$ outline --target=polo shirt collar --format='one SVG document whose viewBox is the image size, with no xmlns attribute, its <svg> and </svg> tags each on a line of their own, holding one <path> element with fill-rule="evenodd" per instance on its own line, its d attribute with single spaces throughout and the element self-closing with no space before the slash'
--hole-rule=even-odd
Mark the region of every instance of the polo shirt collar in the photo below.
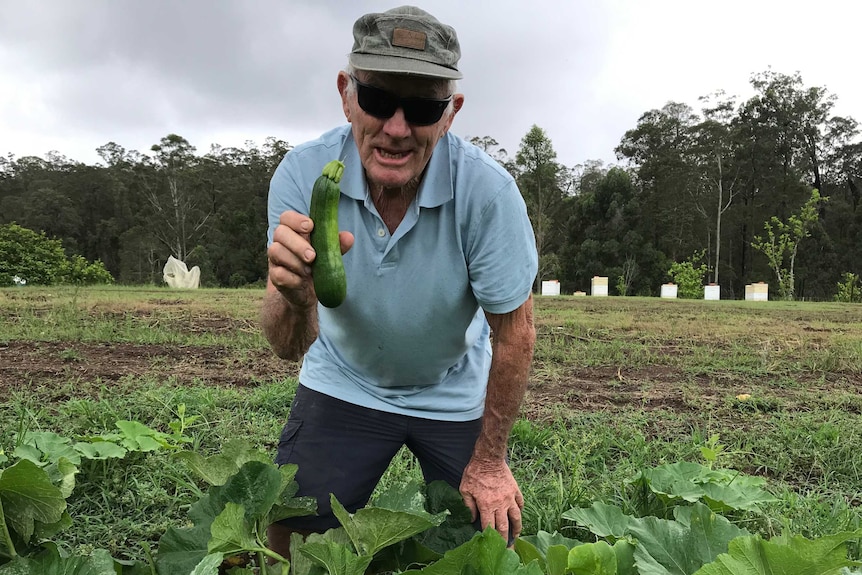
<svg viewBox="0 0 862 575">
<path fill-rule="evenodd" d="M 450 159 L 450 136 L 447 132 L 438 142 L 426 167 L 426 171 L 419 189 L 418 198 L 419 207 L 432 208 L 440 206 L 454 198 L 452 171 Z M 345 165 L 343 180 L 348 184 L 342 186 L 342 193 L 353 199 L 364 201 L 367 195 L 367 184 L 358 151 L 350 129 L 342 147 L 340 156 Z"/>
</svg>

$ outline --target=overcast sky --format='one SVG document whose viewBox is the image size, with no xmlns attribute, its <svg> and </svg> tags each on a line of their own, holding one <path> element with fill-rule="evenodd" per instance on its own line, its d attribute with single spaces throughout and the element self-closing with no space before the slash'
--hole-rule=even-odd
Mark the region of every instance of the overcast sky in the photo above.
<svg viewBox="0 0 862 575">
<path fill-rule="evenodd" d="M 205 154 L 213 143 L 235 147 L 274 136 L 296 145 L 344 122 L 334 79 L 352 46 L 352 23 L 363 13 L 390 9 L 399 2 L 357 0 L 0 0 L 0 154 L 45 156 L 50 150 L 90 165 L 99 161 L 95 148 L 110 141 L 143 153 L 169 133 L 180 134 Z M 720 89 L 743 98 L 750 97 L 750 75 L 770 69 L 785 74 L 800 72 L 806 86 L 822 86 L 837 97 L 834 113 L 862 120 L 862 76 L 859 72 L 861 4 L 852 0 L 786 1 L 746 0 L 429 0 L 416 4 L 457 29 L 462 48 L 460 87 L 467 99 L 452 128 L 458 136 L 493 136 L 512 156 L 533 123 L 546 130 L 562 163 L 570 167 L 588 160 L 615 161 L 613 149 L 643 113 L 675 100 L 698 108 L 698 97 Z"/>
</svg>

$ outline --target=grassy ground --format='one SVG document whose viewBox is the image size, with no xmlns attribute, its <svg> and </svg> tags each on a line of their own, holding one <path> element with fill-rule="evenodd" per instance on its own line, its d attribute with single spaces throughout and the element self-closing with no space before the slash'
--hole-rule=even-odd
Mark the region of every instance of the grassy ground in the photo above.
<svg viewBox="0 0 862 575">
<path fill-rule="evenodd" d="M 736 517 L 749 529 L 770 536 L 786 530 L 811 537 L 862 526 L 862 306 L 851 304 L 554 297 L 537 299 L 537 348 L 528 394 L 511 439 L 511 464 L 525 495 L 525 533 L 561 529 L 573 536 L 580 535 L 559 516 L 568 509 L 604 499 L 637 513 L 646 504 L 627 482 L 641 469 L 678 461 L 705 461 L 701 449 L 712 446 L 716 465 L 766 477 L 780 502 L 766 506 L 763 513 Z M 18 433 L 28 429 L 50 430 L 66 435 L 101 433 L 111 429 L 117 419 L 133 419 L 164 430 L 178 415 L 178 405 L 200 417 L 188 431 L 198 452 L 213 453 L 229 438 L 243 438 L 272 453 L 296 386 L 297 364 L 274 359 L 256 324 L 262 291 L 137 289 L 115 287 L 99 289 L 0 289 L 0 447 L 11 453 Z M 141 557 L 140 541 L 156 541 L 168 525 L 184 525 L 188 505 L 197 498 L 199 488 L 167 454 L 133 454 L 119 462 L 87 462 L 69 504 L 74 526 L 56 538 L 72 553 L 102 546 L 118 557 Z M 383 480 L 385 484 L 420 475 L 410 453 L 400 453 Z"/>
</svg>

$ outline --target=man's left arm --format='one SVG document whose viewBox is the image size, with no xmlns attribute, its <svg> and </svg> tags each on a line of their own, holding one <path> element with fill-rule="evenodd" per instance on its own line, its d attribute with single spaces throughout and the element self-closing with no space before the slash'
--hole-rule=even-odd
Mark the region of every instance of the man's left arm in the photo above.
<svg viewBox="0 0 862 575">
<path fill-rule="evenodd" d="M 524 503 L 522 494 L 506 461 L 508 438 L 518 413 L 526 390 L 535 341 L 535 330 L 533 322 L 533 303 L 531 295 L 518 309 L 506 314 L 485 313 L 492 332 L 492 356 L 481 432 L 474 449 L 473 455 L 463 474 L 460 490 L 466 504 L 472 511 L 474 520 L 480 516 L 482 528 L 492 525 L 507 539 L 510 531 L 515 538 L 522 530 L 521 512 Z"/>
</svg>

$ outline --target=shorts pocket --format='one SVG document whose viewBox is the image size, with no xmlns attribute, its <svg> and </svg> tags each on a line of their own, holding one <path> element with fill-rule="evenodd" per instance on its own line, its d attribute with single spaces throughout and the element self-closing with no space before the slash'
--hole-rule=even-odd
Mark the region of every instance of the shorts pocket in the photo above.
<svg viewBox="0 0 862 575">
<path fill-rule="evenodd" d="M 297 440 L 298 433 L 302 425 L 302 420 L 289 418 L 280 435 L 275 463 L 278 465 L 283 465 L 287 463 L 291 463 L 290 459 L 294 449 Z"/>
</svg>

